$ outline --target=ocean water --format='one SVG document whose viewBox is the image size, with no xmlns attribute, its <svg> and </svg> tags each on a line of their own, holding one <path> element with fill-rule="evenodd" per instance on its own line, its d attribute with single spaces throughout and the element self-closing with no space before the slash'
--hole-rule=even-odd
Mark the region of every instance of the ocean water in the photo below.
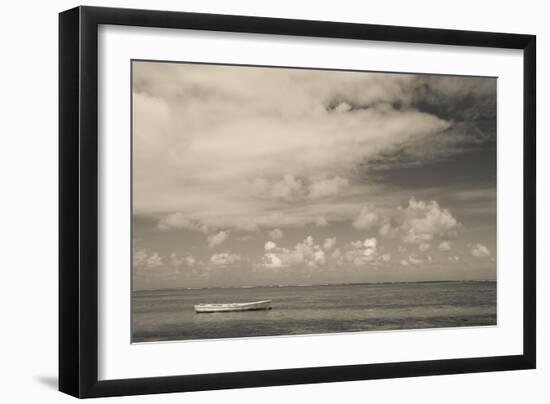
<svg viewBox="0 0 550 404">
<path fill-rule="evenodd" d="M 455 282 L 434 282 L 308 286 L 297 286 L 209 289 L 180 289 L 149 291 L 137 291 L 132 293 L 132 341 L 139 342 L 286 335 L 313 334 L 383 330 L 496 325 L 496 281 L 459 281 Z M 199 303 L 221 303 L 255 301 L 272 298 L 272 310 L 222 313 L 195 314 L 193 306 Z"/>
</svg>

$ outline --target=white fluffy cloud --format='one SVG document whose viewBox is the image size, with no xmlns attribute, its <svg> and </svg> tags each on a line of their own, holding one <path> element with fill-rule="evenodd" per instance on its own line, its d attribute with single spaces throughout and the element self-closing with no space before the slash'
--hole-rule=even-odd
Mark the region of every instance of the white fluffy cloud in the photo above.
<svg viewBox="0 0 550 404">
<path fill-rule="evenodd" d="M 392 239 L 397 237 L 399 234 L 399 228 L 394 227 L 389 223 L 384 223 L 379 229 L 379 233 L 381 237 L 388 239 Z"/>
<path fill-rule="evenodd" d="M 268 232 L 268 235 L 271 239 L 276 240 L 281 240 L 283 237 L 283 231 L 278 228 L 277 228 Z"/>
<path fill-rule="evenodd" d="M 377 239 L 375 238 L 366 238 L 363 244 L 366 249 L 376 249 L 377 245 Z"/>
<path fill-rule="evenodd" d="M 265 251 L 270 251 L 276 248 L 277 246 L 277 244 L 275 242 L 269 241 L 265 243 L 264 247 Z"/>
<path fill-rule="evenodd" d="M 335 246 L 336 242 L 336 238 L 334 237 L 330 238 L 327 238 L 324 240 L 323 247 L 325 250 L 329 250 L 333 248 Z"/>
<path fill-rule="evenodd" d="M 441 251 L 447 251 L 451 250 L 451 243 L 448 241 L 443 241 L 439 244 L 438 249 Z"/>
<path fill-rule="evenodd" d="M 448 257 L 448 261 L 452 262 L 453 263 L 458 263 L 460 260 L 460 256 L 456 255 L 452 256 L 450 256 Z"/>
<path fill-rule="evenodd" d="M 158 253 L 156 252 L 155 252 L 150 256 L 148 257 L 147 262 L 147 266 L 150 268 L 158 267 L 162 265 L 163 263 L 162 259 Z"/>
<path fill-rule="evenodd" d="M 313 176 L 299 179 L 296 175 L 286 174 L 281 177 L 271 178 L 255 177 L 249 184 L 250 191 L 253 197 L 280 199 L 288 202 L 293 201 L 309 199 L 318 199 L 338 194 L 349 185 L 349 180 L 338 176 Z"/>
<path fill-rule="evenodd" d="M 171 263 L 173 267 L 178 268 L 186 261 L 181 257 L 180 257 L 175 253 L 174 252 L 170 254 L 170 263 Z"/>
<path fill-rule="evenodd" d="M 279 254 L 271 253 L 266 253 L 263 257 L 261 262 L 261 266 L 265 268 L 272 269 L 284 268 L 288 266 L 288 264 L 284 263 L 283 260 Z"/>
<path fill-rule="evenodd" d="M 133 252 L 132 263 L 134 268 L 145 268 L 152 269 L 163 266 L 163 260 L 161 256 L 156 252 L 150 254 L 149 255 L 145 249 L 138 249 Z"/>
<path fill-rule="evenodd" d="M 133 250 L 132 261 L 133 266 L 141 266 L 145 264 L 148 256 L 147 251 L 143 249 Z"/>
<path fill-rule="evenodd" d="M 324 265 L 326 262 L 326 257 L 324 251 L 320 249 L 316 249 L 313 254 L 313 261 L 312 263 L 308 263 L 308 265 L 313 266 Z"/>
<path fill-rule="evenodd" d="M 342 252 L 340 248 L 335 248 L 331 255 L 331 258 L 337 261 L 341 258 L 342 254 Z"/>
<path fill-rule="evenodd" d="M 432 240 L 437 236 L 449 236 L 454 235 L 460 225 L 458 221 L 452 215 L 449 210 L 441 208 L 439 204 L 435 201 L 425 202 L 411 198 L 407 207 L 403 209 L 404 219 L 402 226 L 405 232 L 402 240 L 407 243 L 424 243 Z"/>
<path fill-rule="evenodd" d="M 308 197 L 315 199 L 329 196 L 338 194 L 340 191 L 349 185 L 349 180 L 338 176 L 331 177 L 314 179 L 309 185 L 308 190 Z"/>
<path fill-rule="evenodd" d="M 185 254 L 181 256 L 174 252 L 172 252 L 169 257 L 170 262 L 172 266 L 177 272 L 181 272 L 182 268 L 193 268 L 196 264 L 196 260 L 193 255 L 189 254 Z"/>
<path fill-rule="evenodd" d="M 208 236 L 207 238 L 208 248 L 212 249 L 216 246 L 221 244 L 227 240 L 228 236 L 227 232 L 221 231 L 213 235 Z"/>
<path fill-rule="evenodd" d="M 196 263 L 196 259 L 191 255 L 187 255 L 185 258 L 185 263 L 186 261 L 187 266 L 192 267 L 194 267 Z"/>
<path fill-rule="evenodd" d="M 223 268 L 232 266 L 241 262 L 241 257 L 239 254 L 227 253 L 215 253 L 210 258 L 210 264 L 215 267 L 219 267 Z"/>
<path fill-rule="evenodd" d="M 257 183 L 264 184 L 269 188 L 261 190 L 266 192 L 266 196 L 277 199 L 282 199 L 288 201 L 299 198 L 303 192 L 303 186 L 302 182 L 298 180 L 294 175 L 285 174 L 282 179 L 270 184 L 266 180 L 262 179 L 256 179 Z"/>
<path fill-rule="evenodd" d="M 413 196 L 405 207 L 398 206 L 394 208 L 388 207 L 382 209 L 372 205 L 363 206 L 352 223 L 354 228 L 367 230 L 379 226 L 378 232 L 384 239 L 392 239 L 400 237 L 403 242 L 409 244 L 418 244 L 421 251 L 429 250 L 432 241 L 439 237 L 455 237 L 461 225 L 448 209 L 442 208 L 437 201 L 427 201 L 417 200 Z"/>
<path fill-rule="evenodd" d="M 372 205 L 369 205 L 362 207 L 357 217 L 353 220 L 352 224 L 354 228 L 363 230 L 367 230 L 376 227 L 379 223 L 379 217 Z"/>
<path fill-rule="evenodd" d="M 315 218 L 314 223 L 317 227 L 323 227 L 328 226 L 328 222 L 326 218 L 324 216 L 320 216 L 320 217 Z"/>
<path fill-rule="evenodd" d="M 419 250 L 423 252 L 424 252 L 430 249 L 431 248 L 431 244 L 427 243 L 421 243 L 418 247 Z"/>
<path fill-rule="evenodd" d="M 316 244 L 310 235 L 304 240 L 296 244 L 293 248 L 278 247 L 274 242 L 268 242 L 264 247 L 266 253 L 262 256 L 259 266 L 266 268 L 285 268 L 293 266 L 302 266 L 314 268 L 325 265 L 327 261 L 325 253 L 320 245 Z"/>
<path fill-rule="evenodd" d="M 157 252 L 149 253 L 144 249 L 137 249 L 133 250 L 132 271 L 135 280 L 139 283 L 145 280 L 158 281 L 163 281 L 177 279 L 189 276 L 195 269 L 197 265 L 197 261 L 193 255 L 189 254 L 180 254 L 173 252 L 164 256 Z"/>
<path fill-rule="evenodd" d="M 422 264 L 426 262 L 426 258 L 416 255 L 412 254 L 414 255 L 409 255 L 408 260 L 410 264 L 417 265 Z"/>
<path fill-rule="evenodd" d="M 346 265 L 363 266 L 373 264 L 378 264 L 382 262 L 388 262 L 391 258 L 391 254 L 379 254 L 377 238 L 367 238 L 363 241 L 360 240 L 351 242 L 346 245 L 343 252 L 338 254 L 337 260 L 337 264 L 341 266 Z"/>
<path fill-rule="evenodd" d="M 487 257 L 491 255 L 491 251 L 485 246 L 479 243 L 476 243 L 472 248 L 471 253 L 473 256 L 480 257 Z"/>
</svg>

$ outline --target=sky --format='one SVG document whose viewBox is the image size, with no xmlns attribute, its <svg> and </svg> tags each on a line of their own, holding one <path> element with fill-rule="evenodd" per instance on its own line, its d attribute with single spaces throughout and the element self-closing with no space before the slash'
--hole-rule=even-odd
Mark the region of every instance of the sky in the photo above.
<svg viewBox="0 0 550 404">
<path fill-rule="evenodd" d="M 132 138 L 133 144 L 132 265 L 133 289 L 185 288 L 478 279 L 496 279 L 496 78 L 281 68 L 140 61 L 132 61 Z"/>
</svg>

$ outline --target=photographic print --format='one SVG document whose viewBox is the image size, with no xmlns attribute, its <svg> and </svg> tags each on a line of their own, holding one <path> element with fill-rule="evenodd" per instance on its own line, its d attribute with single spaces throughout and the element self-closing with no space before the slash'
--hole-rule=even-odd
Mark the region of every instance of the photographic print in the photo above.
<svg viewBox="0 0 550 404">
<path fill-rule="evenodd" d="M 483 77 L 229 65 L 136 60 L 132 61 L 132 342 L 170 341 L 439 328 L 493 326 L 497 324 L 496 202 L 497 190 L 497 78 Z"/>
</svg>

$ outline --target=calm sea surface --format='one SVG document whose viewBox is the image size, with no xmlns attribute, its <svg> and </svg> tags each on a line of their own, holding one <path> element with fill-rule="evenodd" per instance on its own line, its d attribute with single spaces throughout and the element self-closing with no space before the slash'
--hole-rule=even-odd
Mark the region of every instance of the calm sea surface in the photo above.
<svg viewBox="0 0 550 404">
<path fill-rule="evenodd" d="M 314 334 L 340 332 L 492 325 L 496 325 L 496 281 L 443 282 L 309 286 L 263 287 L 246 288 L 142 291 L 134 292 L 132 297 L 133 315 L 133 341 L 138 342 L 279 335 Z M 225 313 L 195 314 L 193 306 L 199 303 L 221 303 L 255 301 L 272 298 L 272 310 Z"/>
</svg>

